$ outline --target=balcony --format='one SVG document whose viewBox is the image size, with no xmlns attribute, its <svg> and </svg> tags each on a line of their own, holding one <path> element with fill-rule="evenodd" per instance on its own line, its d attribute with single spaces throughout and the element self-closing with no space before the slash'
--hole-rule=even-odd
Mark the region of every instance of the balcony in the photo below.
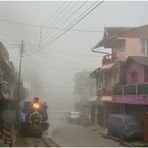
<svg viewBox="0 0 148 148">
<path fill-rule="evenodd" d="M 112 95 L 113 87 L 111 86 L 102 86 L 104 87 L 100 87 L 96 89 L 97 92 L 99 96 L 104 96 L 108 95 L 111 96 Z"/>
<path fill-rule="evenodd" d="M 103 55 L 102 65 L 109 64 L 113 63 L 115 60 L 113 59 L 113 55 L 112 54 L 108 54 L 104 56 Z"/>
<path fill-rule="evenodd" d="M 148 83 L 145 83 L 141 84 L 137 84 L 125 85 L 114 87 L 113 92 L 113 102 L 118 103 L 134 104 L 148 104 Z"/>
</svg>

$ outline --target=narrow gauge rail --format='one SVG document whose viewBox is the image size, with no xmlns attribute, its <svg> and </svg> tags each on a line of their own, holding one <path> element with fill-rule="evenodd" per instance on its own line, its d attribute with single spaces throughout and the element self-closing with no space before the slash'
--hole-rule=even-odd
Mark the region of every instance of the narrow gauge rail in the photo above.
<svg viewBox="0 0 148 148">
<path fill-rule="evenodd" d="M 27 147 L 59 147 L 59 145 L 54 142 L 51 138 L 47 139 L 45 139 L 41 137 L 25 137 L 25 142 Z"/>
</svg>

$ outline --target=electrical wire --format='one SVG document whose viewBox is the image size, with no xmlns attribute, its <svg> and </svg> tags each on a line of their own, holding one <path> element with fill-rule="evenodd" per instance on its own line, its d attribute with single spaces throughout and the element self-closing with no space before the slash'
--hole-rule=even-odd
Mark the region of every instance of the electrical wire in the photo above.
<svg viewBox="0 0 148 148">
<path fill-rule="evenodd" d="M 57 62 L 57 58 L 59 60 L 61 59 L 63 61 L 64 60 L 66 64 L 67 64 L 68 61 L 68 65 L 70 63 L 79 66 L 79 68 L 83 68 L 87 66 L 79 63 L 81 63 L 74 62 L 68 59 L 66 59 L 62 57 L 55 56 L 55 55 L 47 52 L 42 52 L 42 55 L 44 53 L 44 55 L 49 58 L 48 56 L 50 55 L 51 57 L 54 57 L 56 59 Z M 67 62 L 66 62 L 67 61 Z M 92 69 L 92 68 L 91 68 Z"/>
<path fill-rule="evenodd" d="M 89 11 L 89 8 L 91 8 L 94 4 L 94 2 L 92 6 L 91 4 L 91 7 L 90 7 L 80 15 L 78 18 L 73 21 L 70 25 L 82 15 L 83 15 L 83 13 L 85 13 L 88 9 Z M 79 9 L 83 6 L 82 4 L 81 7 Z M 97 3 L 96 1 L 95 3 Z M 85 4 L 84 2 L 83 4 Z M 77 10 L 78 10 L 78 9 L 77 8 Z M 75 12 L 74 11 L 74 13 L 75 13 Z M 69 26 L 69 25 L 68 24 L 68 26 Z M 67 33 L 67 30 L 66 31 Z M 39 50 L 40 50 L 40 49 L 39 48 Z"/>
<path fill-rule="evenodd" d="M 47 21 L 46 20 L 43 24 L 42 22 L 43 27 L 44 25 L 49 23 L 51 26 L 51 22 L 52 24 L 56 18 L 60 16 L 58 15 L 61 15 L 67 6 L 70 4 L 68 3 L 68 5 L 66 4 L 67 2 L 63 2 L 54 12 L 53 10 L 53 14 L 49 17 L 49 15 Z"/>
<path fill-rule="evenodd" d="M 58 54 L 62 54 L 74 56 L 86 57 L 91 58 L 96 58 L 101 57 L 103 56 L 99 56 L 97 55 L 98 56 L 88 55 L 84 54 L 86 55 L 82 54 L 80 54 L 71 52 L 67 52 L 62 50 L 63 51 L 54 50 L 50 50 L 50 52 L 53 52 Z"/>
<path fill-rule="evenodd" d="M 58 15 L 58 18 L 56 16 L 55 19 L 54 19 L 55 21 L 52 21 L 51 24 L 50 24 L 51 26 L 62 26 L 62 23 L 60 25 L 56 25 L 60 22 L 65 18 L 65 16 L 67 16 L 67 14 L 69 14 L 76 6 L 79 2 L 74 3 L 70 8 L 69 5 L 71 5 L 72 3 L 68 3 L 68 6 L 67 5 L 63 12 Z M 44 35 L 45 37 L 42 38 L 46 38 L 46 36 L 48 36 L 49 34 L 52 34 L 53 31 L 51 33 L 50 32 L 49 33 L 46 30 L 45 35 Z M 66 8 L 69 8 L 69 9 L 66 9 Z M 46 35 L 47 34 L 47 35 Z"/>
<path fill-rule="evenodd" d="M 54 17 L 54 20 L 52 20 L 50 25 L 56 26 L 59 22 L 61 22 L 61 19 L 62 21 L 64 17 L 70 12 L 71 12 L 78 3 L 77 1 L 73 6 L 72 4 L 72 8 L 71 6 L 69 10 L 68 8 L 68 11 L 65 11 L 68 6 L 69 9 L 69 7 L 71 3 L 66 3 L 69 5 L 65 5 L 65 8 L 64 6 L 61 13 L 61 10 L 59 15 L 57 12 L 57 16 Z M 48 35 L 49 37 L 49 33 L 51 35 L 52 34 L 57 30 L 55 29 L 50 32 L 46 31 L 44 34 L 44 28 L 42 28 L 42 34 L 41 33 L 40 38 L 42 36 L 42 42 L 44 39 L 45 41 Z M 68 17 L 67 19 L 63 22 L 68 21 Z M 41 46 L 41 41 L 39 41 L 40 43 Z M 59 25 L 61 26 L 62 24 Z"/>
<path fill-rule="evenodd" d="M 78 7 L 78 9 L 75 10 L 72 14 L 68 16 L 66 19 L 61 19 L 62 21 L 60 24 L 58 24 L 59 22 L 56 24 L 55 25 L 60 26 L 60 27 L 65 24 L 70 19 L 71 19 L 74 14 L 76 14 L 76 12 L 78 12 L 87 3 L 87 1 L 86 2 L 82 3 L 82 5 L 80 7 Z M 75 6 L 77 6 L 78 2 L 73 5 L 72 8 L 68 9 L 68 11 L 65 12 L 65 14 L 61 17 L 64 18 L 68 14 L 70 13 L 70 11 L 72 11 L 75 8 Z M 49 33 L 47 35 L 43 37 L 43 39 L 47 39 L 47 37 L 51 36 L 56 31 L 56 29 L 51 32 L 50 32 L 50 34 Z M 57 24 L 58 24 L 58 25 Z"/>
<path fill-rule="evenodd" d="M 78 21 L 71 25 L 70 23 L 71 26 L 65 31 L 54 39 L 52 40 L 44 46 L 41 48 L 45 48 L 51 44 L 62 36 L 67 32 L 71 29 L 70 28 L 74 27 L 76 24 L 77 24 L 83 19 L 96 8 L 104 2 L 103 1 L 99 2 L 99 4 L 98 4 L 94 7 L 88 12 L 78 20 Z M 83 13 L 80 15 L 81 16 Z M 91 5 L 91 7 L 92 7 L 92 6 Z M 90 7 L 89 6 L 89 8 L 90 8 Z M 88 9 L 87 8 L 87 10 L 88 10 Z M 73 23 L 73 22 L 72 21 L 72 23 Z"/>
<path fill-rule="evenodd" d="M 26 25 L 38 28 L 42 27 L 41 26 L 36 24 L 30 24 L 18 22 L 14 23 L 16 22 L 14 21 L 7 20 L 3 21 L 3 19 L 1 20 L 0 18 L 0 22 L 4 22 L 10 23 L 13 24 Z M 105 32 L 102 30 L 95 30 L 81 29 L 71 29 L 68 31 L 81 32 L 93 32 L 91 33 L 95 32 L 93 33 L 100 32 Z M 42 25 L 43 30 L 44 29 L 57 30 L 67 30 L 67 28 L 57 27 L 53 27 L 45 25 L 46 26 Z M 12 44 L 14 43 L 9 43 Z M 101 25 L 100 27 L 102 27 Z"/>
<path fill-rule="evenodd" d="M 45 16 L 47 17 L 42 20 L 44 20 L 42 24 L 46 24 L 50 21 L 51 21 L 52 18 L 55 17 L 56 13 L 58 13 L 61 8 L 62 10 L 62 6 L 63 8 L 66 3 L 66 1 L 63 1 L 65 2 L 61 2 L 63 3 L 59 5 L 55 10 L 54 6 L 51 12 L 51 9 L 48 14 L 51 14 L 49 18 L 49 15 Z M 56 3 L 56 7 L 59 3 L 59 1 L 57 5 Z"/>
<path fill-rule="evenodd" d="M 40 49 L 39 49 L 34 52 L 39 52 L 40 51 L 51 44 L 62 36 L 67 32 L 74 26 L 77 24 L 83 19 L 96 8 L 104 2 L 102 1 L 100 2 L 95 6 L 88 12 L 83 16 L 76 22 L 73 24 L 66 30 L 61 34 L 51 41 L 46 45 Z M 79 16 L 80 17 L 82 14 Z M 87 10 L 89 10 L 88 8 Z M 91 7 L 92 7 L 92 6 L 91 5 Z M 90 8 L 90 7 L 89 6 L 89 8 Z M 85 10 L 85 12 L 86 12 L 86 11 Z M 84 12 L 83 11 L 83 13 L 84 13 Z"/>
</svg>

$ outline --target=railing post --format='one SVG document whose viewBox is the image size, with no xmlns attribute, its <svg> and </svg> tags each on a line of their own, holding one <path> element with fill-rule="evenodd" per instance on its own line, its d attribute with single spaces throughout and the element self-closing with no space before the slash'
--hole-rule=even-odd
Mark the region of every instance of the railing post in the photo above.
<svg viewBox="0 0 148 148">
<path fill-rule="evenodd" d="M 122 95 L 124 95 L 124 86 L 122 86 Z"/>
<path fill-rule="evenodd" d="M 136 83 L 136 97 L 138 93 L 138 85 Z"/>
</svg>

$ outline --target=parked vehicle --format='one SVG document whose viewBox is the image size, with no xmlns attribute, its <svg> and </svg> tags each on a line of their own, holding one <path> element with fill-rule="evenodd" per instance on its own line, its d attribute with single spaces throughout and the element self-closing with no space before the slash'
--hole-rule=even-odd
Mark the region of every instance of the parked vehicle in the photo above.
<svg viewBox="0 0 148 148">
<path fill-rule="evenodd" d="M 110 116 L 109 114 L 108 121 L 108 134 L 119 137 L 120 138 L 127 139 L 138 138 L 142 138 L 144 134 L 144 127 L 141 121 L 136 117 L 131 115 L 125 114 L 111 114 Z"/>
<path fill-rule="evenodd" d="M 69 112 L 68 119 L 69 123 L 73 123 L 78 124 L 80 123 L 80 113 L 78 112 Z"/>
</svg>

